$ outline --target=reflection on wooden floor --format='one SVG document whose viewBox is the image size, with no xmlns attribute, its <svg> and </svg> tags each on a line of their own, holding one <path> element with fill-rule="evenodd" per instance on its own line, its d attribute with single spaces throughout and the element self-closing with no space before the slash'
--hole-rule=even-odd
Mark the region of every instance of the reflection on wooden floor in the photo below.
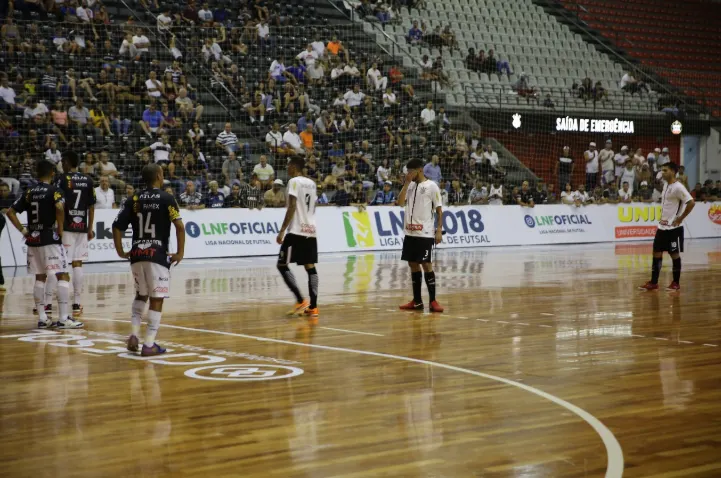
<svg viewBox="0 0 721 478">
<path fill-rule="evenodd" d="M 124 350 L 133 284 L 125 264 L 86 266 L 85 331 L 34 331 L 31 298 L 33 281 L 19 270 L 0 299 L 0 374 L 0 476 L 19 477 L 211 476 L 264 477 L 538 477 L 617 476 L 621 462 L 624 476 L 721 476 L 721 244 L 717 241 L 693 241 L 687 247 L 681 293 L 639 293 L 634 288 L 647 280 L 650 246 L 634 244 L 446 251 L 438 254 L 439 298 L 448 312 L 442 316 L 396 312 L 396 305 L 408 299 L 409 274 L 396 253 L 326 256 L 321 258 L 321 318 L 317 324 L 283 317 L 290 298 L 270 258 L 185 263 L 173 273 L 172 298 L 166 305 L 159 338 L 171 351 L 164 357 L 141 358 Z M 666 261 L 662 281 L 670 283 L 670 260 Z M 617 440 L 623 455 L 606 447 Z M 591 414 L 587 420 L 574 411 L 575 406 Z M 610 433 L 606 436 L 592 425 L 595 421 Z M 297 270 L 298 283 L 306 283 L 303 271 Z"/>
</svg>

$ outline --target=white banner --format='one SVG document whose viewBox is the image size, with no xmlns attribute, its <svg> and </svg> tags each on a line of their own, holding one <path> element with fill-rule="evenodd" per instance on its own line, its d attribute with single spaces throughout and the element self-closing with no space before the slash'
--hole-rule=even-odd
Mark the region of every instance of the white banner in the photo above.
<svg viewBox="0 0 721 478">
<path fill-rule="evenodd" d="M 443 219 L 445 234 L 440 248 L 446 248 L 604 242 L 653 239 L 660 214 L 660 205 L 635 203 L 631 204 L 578 207 L 563 205 L 543 205 L 532 208 L 513 206 L 471 206 L 451 207 L 444 210 Z M 231 209 L 181 210 L 186 232 L 186 258 L 213 258 L 276 255 L 279 246 L 274 242 L 286 212 L 283 208 L 259 210 Z M 373 206 L 360 210 L 355 207 L 318 207 L 316 211 L 319 247 L 319 252 L 349 252 L 361 250 L 401 250 L 403 237 L 403 209 L 398 207 Z M 89 243 L 89 262 L 120 261 L 115 252 L 112 239 L 112 224 L 118 210 L 97 210 L 95 216 L 95 239 Z M 698 203 L 685 222 L 687 238 L 721 237 L 721 203 Z M 0 240 L 0 255 L 4 266 L 26 266 L 26 247 L 20 233 L 9 223 Z M 126 231 L 123 242 L 126 250 L 130 248 L 130 231 Z M 175 248 L 175 234 L 171 232 L 171 249 Z"/>
</svg>

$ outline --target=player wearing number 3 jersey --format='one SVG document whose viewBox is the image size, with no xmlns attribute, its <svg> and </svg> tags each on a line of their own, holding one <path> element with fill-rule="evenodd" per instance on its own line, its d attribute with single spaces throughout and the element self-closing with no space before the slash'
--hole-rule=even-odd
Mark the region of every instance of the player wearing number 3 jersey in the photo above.
<svg viewBox="0 0 721 478">
<path fill-rule="evenodd" d="M 293 157 L 288 164 L 288 174 L 290 178 L 287 187 L 287 211 L 281 228 L 277 237 L 277 241 L 281 246 L 277 266 L 286 284 L 296 297 L 296 304 L 288 315 L 297 315 L 302 313 L 312 318 L 317 318 L 319 314 L 317 302 L 319 280 L 315 265 L 317 261 L 317 248 L 315 211 L 317 198 L 316 193 L 316 185 L 314 181 L 300 175 L 305 165 L 303 158 Z M 299 290 L 294 275 L 288 266 L 292 263 L 304 266 L 308 275 L 308 285 L 310 300 L 305 300 Z"/>
<path fill-rule="evenodd" d="M 177 202 L 173 196 L 161 190 L 164 181 L 162 168 L 156 164 L 149 164 L 143 168 L 142 176 L 147 188 L 126 201 L 123 208 L 113 223 L 113 237 L 116 251 L 121 258 L 129 258 L 135 282 L 136 295 L 132 307 L 132 328 L 127 347 L 129 351 L 137 352 L 139 348 L 139 333 L 146 302 L 150 301 L 147 330 L 141 356 L 157 355 L 166 352 L 155 341 L 161 318 L 163 300 L 169 297 L 170 287 L 170 266 L 178 264 L 184 257 L 185 231 Z M 132 249 L 128 252 L 123 251 L 122 236 L 129 225 L 132 226 Z M 177 252 L 171 255 L 169 242 L 171 225 L 175 227 L 177 243 Z"/>
<path fill-rule="evenodd" d="M 432 248 L 442 241 L 442 213 L 440 189 L 436 183 L 426 178 L 423 173 L 423 161 L 415 159 L 408 162 L 405 183 L 399 195 L 398 204 L 405 207 L 404 222 L 404 238 L 402 254 L 402 260 L 407 261 L 410 265 L 413 290 L 413 301 L 400 306 L 400 310 L 424 310 L 421 294 L 421 281 L 424 274 L 428 290 L 431 312 L 443 312 L 443 307 L 436 301 L 435 292 L 436 287 L 435 276 L 432 265 Z"/>
</svg>

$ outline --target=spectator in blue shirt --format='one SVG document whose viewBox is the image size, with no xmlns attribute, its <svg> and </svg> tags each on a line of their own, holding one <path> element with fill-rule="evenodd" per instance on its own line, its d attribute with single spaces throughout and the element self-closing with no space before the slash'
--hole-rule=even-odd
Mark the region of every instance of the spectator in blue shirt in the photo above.
<svg viewBox="0 0 721 478">
<path fill-rule="evenodd" d="M 140 122 L 140 125 L 145 133 L 150 137 L 152 137 L 152 133 L 156 133 L 163 120 L 163 116 L 161 112 L 157 110 L 157 107 L 155 103 L 151 103 L 148 109 L 143 112 L 142 119 Z"/>
<path fill-rule="evenodd" d="M 300 117 L 297 123 L 297 131 L 305 131 L 307 127 L 308 124 L 313 124 L 313 122 L 312 113 L 308 112 L 306 114 Z"/>
<path fill-rule="evenodd" d="M 350 195 L 345 188 L 345 182 L 342 178 L 338 178 L 336 185 L 337 190 L 333 198 L 332 203 L 338 206 L 348 206 L 350 203 Z"/>
<path fill-rule="evenodd" d="M 430 163 L 426 164 L 423 170 L 423 173 L 425 177 L 433 181 L 438 185 L 443 177 L 441 172 L 441 168 L 439 164 L 439 158 L 437 155 L 433 155 Z"/>
<path fill-rule="evenodd" d="M 286 71 L 290 73 L 296 79 L 299 84 L 306 85 L 307 81 L 306 67 L 300 64 L 300 62 L 296 59 L 291 67 L 287 68 Z"/>
<path fill-rule="evenodd" d="M 320 205 L 325 205 L 329 204 L 329 201 L 326 195 L 323 191 L 323 185 L 318 183 L 317 188 L 317 204 Z"/>
<path fill-rule="evenodd" d="M 345 151 L 341 146 L 339 142 L 335 142 L 332 147 L 332 148 L 327 151 L 327 156 L 332 164 L 336 162 L 333 158 L 343 158 L 345 155 Z"/>
<path fill-rule="evenodd" d="M 205 200 L 205 204 L 206 208 L 224 208 L 225 197 L 223 193 L 219 192 L 218 184 L 217 181 L 211 181 L 209 184 L 209 191 L 207 195 Z"/>
<path fill-rule="evenodd" d="M 230 17 L 230 12 L 223 6 L 216 8 L 213 13 L 213 17 L 215 22 L 221 24 L 225 24 Z"/>
<path fill-rule="evenodd" d="M 409 32 L 408 37 L 408 41 L 413 44 L 421 43 L 423 36 L 423 31 L 418 25 L 418 21 L 414 21 L 412 27 Z"/>
<path fill-rule="evenodd" d="M 383 189 L 376 192 L 374 199 L 369 203 L 372 205 L 391 205 L 395 204 L 396 198 L 395 193 L 391 190 L 392 184 L 391 180 L 384 183 Z"/>
</svg>

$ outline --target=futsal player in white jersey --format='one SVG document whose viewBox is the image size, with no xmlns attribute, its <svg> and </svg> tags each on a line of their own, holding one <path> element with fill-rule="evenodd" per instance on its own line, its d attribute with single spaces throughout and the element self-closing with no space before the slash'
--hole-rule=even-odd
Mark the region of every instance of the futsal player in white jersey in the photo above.
<svg viewBox="0 0 721 478">
<path fill-rule="evenodd" d="M 423 173 L 424 163 L 418 159 L 413 159 L 407 163 L 407 172 L 404 185 L 398 197 L 398 204 L 405 207 L 404 222 L 404 230 L 405 234 L 402 253 L 402 260 L 407 261 L 411 270 L 413 294 L 413 300 L 400 306 L 400 310 L 423 310 L 424 306 L 421 295 L 421 280 L 424 275 L 428 290 L 431 312 L 443 312 L 443 307 L 436 301 L 435 292 L 436 288 L 435 275 L 432 265 L 432 249 L 442 241 L 442 213 L 440 189 L 436 183 L 426 178 Z"/>
<path fill-rule="evenodd" d="M 315 210 L 317 198 L 316 194 L 317 188 L 314 181 L 301 175 L 305 165 L 304 159 L 300 157 L 293 157 L 288 164 L 288 172 L 289 178 L 286 191 L 287 197 L 287 210 L 283 223 L 276 240 L 281 246 L 277 266 L 285 282 L 296 298 L 296 304 L 288 315 L 296 315 L 303 314 L 312 318 L 317 318 L 319 314 L 317 302 L 319 280 L 315 265 L 317 261 L 317 248 Z M 287 267 L 292 263 L 304 266 L 308 275 L 309 300 L 304 298 L 299 289 L 292 271 Z"/>
<path fill-rule="evenodd" d="M 666 290 L 675 291 L 680 290 L 681 261 L 680 254 L 683 250 L 684 234 L 683 221 L 695 206 L 694 200 L 683 184 L 675 179 L 679 168 L 675 163 L 669 162 L 662 166 L 662 178 L 665 183 L 662 192 L 662 209 L 661 216 L 653 245 L 652 279 L 644 285 L 639 288 L 648 291 L 659 289 L 658 280 L 662 265 L 663 252 L 668 252 L 672 259 L 673 280 Z"/>
</svg>

